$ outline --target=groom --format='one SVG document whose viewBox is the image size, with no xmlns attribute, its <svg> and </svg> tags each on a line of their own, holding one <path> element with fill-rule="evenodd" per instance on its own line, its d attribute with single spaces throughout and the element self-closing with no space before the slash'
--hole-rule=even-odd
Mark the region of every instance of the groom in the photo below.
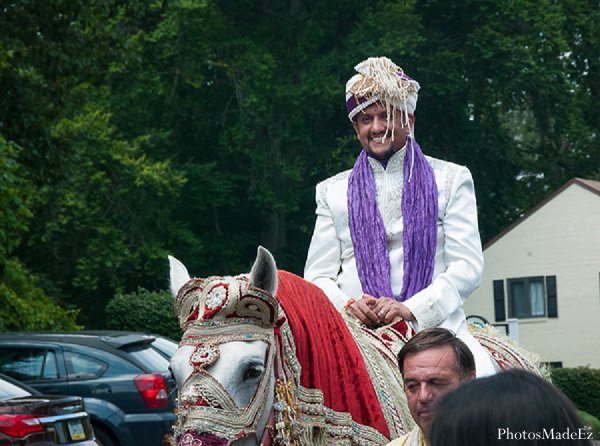
<svg viewBox="0 0 600 446">
<path fill-rule="evenodd" d="M 414 137 L 415 113 L 420 85 L 387 57 L 366 59 L 355 67 L 357 73 L 346 84 L 346 104 L 348 115 L 362 149 L 352 169 L 338 174 L 318 184 L 316 189 L 317 217 L 303 277 L 322 288 L 339 311 L 344 310 L 367 326 L 374 327 L 404 320 L 411 322 L 418 331 L 439 326 L 453 331 L 467 344 L 475 356 L 478 376 L 495 373 L 492 363 L 483 349 L 468 332 L 462 303 L 479 285 L 483 267 L 483 258 L 478 227 L 474 186 L 470 172 L 466 167 L 424 155 Z"/>
</svg>

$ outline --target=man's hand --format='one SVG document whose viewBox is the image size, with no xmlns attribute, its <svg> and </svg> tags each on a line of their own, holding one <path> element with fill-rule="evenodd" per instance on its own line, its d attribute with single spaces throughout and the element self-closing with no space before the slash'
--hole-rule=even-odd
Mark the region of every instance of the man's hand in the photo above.
<svg viewBox="0 0 600 446">
<path fill-rule="evenodd" d="M 363 293 L 361 298 L 357 300 L 346 308 L 347 313 L 356 318 L 365 325 L 372 328 L 397 322 L 401 320 L 414 321 L 415 317 L 405 305 L 391 298 L 383 297 L 376 299 L 372 296 Z"/>
<path fill-rule="evenodd" d="M 375 300 L 375 304 L 371 309 L 378 317 L 380 325 L 385 325 L 397 322 L 401 320 L 412 321 L 416 320 L 411 311 L 402 303 L 387 297 L 381 297 Z"/>
<path fill-rule="evenodd" d="M 358 299 L 346 308 L 346 312 L 357 319 L 363 324 L 369 327 L 375 327 L 381 325 L 380 320 L 376 313 L 371 308 L 376 305 L 377 301 L 374 297 L 366 294 L 363 294 L 360 299 Z"/>
</svg>

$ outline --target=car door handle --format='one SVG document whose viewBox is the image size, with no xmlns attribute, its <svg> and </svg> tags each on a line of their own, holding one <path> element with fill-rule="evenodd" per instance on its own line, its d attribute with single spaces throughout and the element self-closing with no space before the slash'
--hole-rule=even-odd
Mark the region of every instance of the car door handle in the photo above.
<svg viewBox="0 0 600 446">
<path fill-rule="evenodd" d="M 110 395 L 111 395 L 112 391 L 111 387 L 109 385 L 105 384 L 101 384 L 93 388 L 92 393 L 93 396 L 101 398 L 104 398 Z"/>
</svg>

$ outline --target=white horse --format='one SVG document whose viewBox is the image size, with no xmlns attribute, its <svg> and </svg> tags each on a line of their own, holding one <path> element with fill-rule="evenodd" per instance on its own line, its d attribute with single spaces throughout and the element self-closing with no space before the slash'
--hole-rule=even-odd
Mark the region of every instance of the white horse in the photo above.
<svg viewBox="0 0 600 446">
<path fill-rule="evenodd" d="M 274 259 L 268 251 L 259 246 L 257 257 L 249 275 L 191 279 L 184 265 L 173 257 L 169 257 L 171 282 L 175 310 L 184 333 L 179 349 L 170 362 L 179 390 L 179 407 L 172 446 L 218 445 L 248 446 L 276 444 L 300 446 L 334 444 L 384 445 L 414 426 L 408 410 L 396 359 L 397 352 L 415 332 L 404 321 L 375 330 L 366 329 L 351 318 L 343 319 L 320 289 L 295 275 L 282 271 L 277 272 Z M 489 352 L 500 368 L 519 367 L 539 372 L 536 362 L 509 340 L 480 327 L 474 335 Z"/>
</svg>

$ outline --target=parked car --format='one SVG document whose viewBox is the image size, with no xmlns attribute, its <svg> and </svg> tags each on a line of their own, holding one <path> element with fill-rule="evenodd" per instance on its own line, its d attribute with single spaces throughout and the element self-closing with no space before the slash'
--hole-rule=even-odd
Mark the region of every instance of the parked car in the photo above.
<svg viewBox="0 0 600 446">
<path fill-rule="evenodd" d="M 170 361 L 170 359 L 179 347 L 179 344 L 172 339 L 161 335 L 153 334 L 147 334 L 155 339 L 150 344 L 150 346 L 162 354 Z M 120 336 L 126 333 L 130 333 L 141 334 L 136 332 L 126 332 L 118 330 L 83 330 L 76 333 L 98 336 L 106 336 L 111 337 Z"/>
<path fill-rule="evenodd" d="M 149 334 L 117 331 L 85 332 L 58 333 L 14 333 L 0 334 L 0 372 L 12 377 L 46 394 L 65 394 L 83 397 L 99 444 L 103 446 L 162 446 L 165 435 L 171 433 L 175 417 L 174 412 L 176 392 L 175 382 L 169 370 L 169 360 L 167 354 L 153 345 L 158 337 Z M 159 343 L 168 342 L 161 339 Z"/>
<path fill-rule="evenodd" d="M 81 397 L 50 395 L 42 395 L 34 389 L 30 388 L 7 376 L 0 374 L 0 444 L 7 446 L 56 446 L 60 445 L 83 446 L 99 446 L 94 439 L 89 417 L 85 410 L 84 403 Z"/>
</svg>

